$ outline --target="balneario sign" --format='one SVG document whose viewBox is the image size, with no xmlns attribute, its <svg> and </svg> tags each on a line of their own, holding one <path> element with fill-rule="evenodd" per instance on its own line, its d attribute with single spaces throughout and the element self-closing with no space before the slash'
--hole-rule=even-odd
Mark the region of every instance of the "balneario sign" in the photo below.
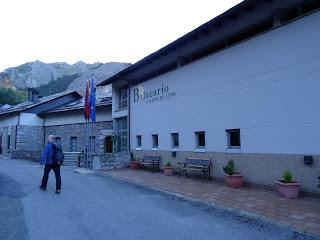
<svg viewBox="0 0 320 240">
<path fill-rule="evenodd" d="M 163 100 L 176 96 L 176 95 L 175 91 L 171 91 L 168 86 L 163 86 L 165 85 L 161 84 L 161 87 L 147 91 L 144 90 L 143 86 L 140 86 L 133 89 L 133 99 L 134 103 L 145 101 L 146 103 L 150 103 L 159 101 Z"/>
</svg>

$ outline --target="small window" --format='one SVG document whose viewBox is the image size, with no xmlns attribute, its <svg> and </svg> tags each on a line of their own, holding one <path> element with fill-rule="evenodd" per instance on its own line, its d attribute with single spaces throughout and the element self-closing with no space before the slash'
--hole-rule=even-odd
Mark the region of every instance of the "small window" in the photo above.
<svg viewBox="0 0 320 240">
<path fill-rule="evenodd" d="M 196 147 L 199 148 L 205 148 L 205 132 L 203 131 L 199 132 L 195 132 L 196 138 Z"/>
<path fill-rule="evenodd" d="M 152 137 L 152 148 L 158 148 L 158 134 L 153 134 Z"/>
<path fill-rule="evenodd" d="M 172 148 L 179 148 L 179 134 L 177 133 L 171 133 L 172 144 Z"/>
<path fill-rule="evenodd" d="M 57 144 L 61 145 L 61 137 L 56 137 L 55 140 Z"/>
<path fill-rule="evenodd" d="M 8 135 L 7 149 L 10 149 L 11 137 L 11 135 Z"/>
<path fill-rule="evenodd" d="M 136 148 L 141 148 L 141 135 L 137 135 L 136 138 Z"/>
<path fill-rule="evenodd" d="M 240 136 L 240 129 L 228 129 L 227 131 L 226 129 L 228 140 L 228 147 L 231 148 L 239 148 L 241 147 Z"/>
</svg>

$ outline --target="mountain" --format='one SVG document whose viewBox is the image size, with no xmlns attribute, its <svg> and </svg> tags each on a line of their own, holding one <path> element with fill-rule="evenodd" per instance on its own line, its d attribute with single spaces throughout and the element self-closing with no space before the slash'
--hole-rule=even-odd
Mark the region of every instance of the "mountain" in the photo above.
<svg viewBox="0 0 320 240">
<path fill-rule="evenodd" d="M 76 90 L 83 92 L 85 86 L 86 80 L 90 77 L 94 76 L 97 84 L 120 71 L 129 66 L 131 64 L 118 62 L 100 63 L 100 62 L 89 64 L 80 61 L 74 64 L 69 64 L 64 62 L 46 63 L 37 60 L 33 62 L 28 62 L 19 66 L 9 68 L 2 72 L 0 72 L 0 87 L 10 88 L 16 90 L 24 90 L 28 88 L 39 88 L 40 94 L 44 96 L 53 94 L 67 90 Z"/>
</svg>

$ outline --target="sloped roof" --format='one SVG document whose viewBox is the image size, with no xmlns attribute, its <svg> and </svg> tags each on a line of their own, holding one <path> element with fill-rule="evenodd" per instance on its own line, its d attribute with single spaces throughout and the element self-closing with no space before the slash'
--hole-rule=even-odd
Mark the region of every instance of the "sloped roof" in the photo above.
<svg viewBox="0 0 320 240">
<path fill-rule="evenodd" d="M 42 113 L 42 114 L 58 112 L 70 111 L 74 110 L 83 109 L 84 105 L 84 98 L 82 95 L 82 97 L 76 100 L 62 106 L 46 112 Z M 96 107 L 112 105 L 112 93 L 106 93 L 96 92 Z"/>
<path fill-rule="evenodd" d="M 69 92 L 64 92 L 55 94 L 48 96 L 40 98 L 38 102 L 36 102 L 26 101 L 16 105 L 11 106 L 11 107 L 0 110 L 0 115 L 10 114 L 12 113 L 26 111 L 24 110 L 30 109 L 34 107 L 36 107 L 42 104 L 47 103 L 54 100 L 67 95 L 74 95 L 78 97 L 82 97 L 81 96 L 78 92 L 74 91 L 67 91 Z"/>
</svg>

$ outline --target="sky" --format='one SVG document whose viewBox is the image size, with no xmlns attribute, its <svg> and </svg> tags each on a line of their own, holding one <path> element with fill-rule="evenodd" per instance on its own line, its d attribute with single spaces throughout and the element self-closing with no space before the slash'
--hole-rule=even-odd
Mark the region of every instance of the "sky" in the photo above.
<svg viewBox="0 0 320 240">
<path fill-rule="evenodd" d="M 129 0 L 4 0 L 0 0 L 0 71 L 10 67 L 18 66 L 26 62 L 38 60 L 48 63 L 53 62 L 67 62 L 72 64 L 78 61 L 83 61 L 88 63 L 99 62 L 127 62 L 134 63 L 146 56 L 168 44 L 237 4 L 242 1 L 235 0 Z"/>
</svg>

